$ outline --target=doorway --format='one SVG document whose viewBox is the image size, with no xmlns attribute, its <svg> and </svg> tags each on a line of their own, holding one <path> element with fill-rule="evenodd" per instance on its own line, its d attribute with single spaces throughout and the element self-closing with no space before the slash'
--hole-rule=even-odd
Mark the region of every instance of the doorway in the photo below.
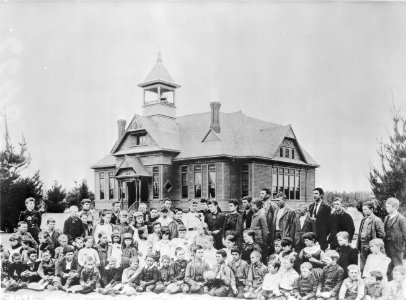
<svg viewBox="0 0 406 300">
<path fill-rule="evenodd" d="M 136 198 L 136 192 L 135 181 L 129 181 L 131 182 L 127 182 L 128 198 L 128 207 L 129 207 L 135 202 Z"/>
</svg>

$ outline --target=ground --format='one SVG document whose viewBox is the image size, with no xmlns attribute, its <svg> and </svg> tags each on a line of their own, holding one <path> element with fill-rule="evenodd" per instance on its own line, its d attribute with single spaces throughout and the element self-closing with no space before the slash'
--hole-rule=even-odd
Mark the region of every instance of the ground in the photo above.
<svg viewBox="0 0 406 300">
<path fill-rule="evenodd" d="M 2 290 L 0 297 L 1 300 L 55 300 L 53 299 L 62 300 L 113 300 L 111 299 L 120 300 L 127 300 L 136 297 L 141 300 L 181 300 L 192 299 L 189 295 L 177 294 L 173 295 L 165 294 L 144 293 L 140 294 L 142 295 L 130 297 L 126 296 L 118 295 L 114 297 L 106 295 L 106 296 L 96 293 L 91 293 L 86 295 L 74 294 L 68 294 L 64 292 L 60 291 L 43 291 L 41 292 L 28 290 L 20 290 L 16 292 L 4 293 Z M 206 300 L 213 299 L 210 295 L 193 295 L 193 299 L 194 300 Z"/>
</svg>

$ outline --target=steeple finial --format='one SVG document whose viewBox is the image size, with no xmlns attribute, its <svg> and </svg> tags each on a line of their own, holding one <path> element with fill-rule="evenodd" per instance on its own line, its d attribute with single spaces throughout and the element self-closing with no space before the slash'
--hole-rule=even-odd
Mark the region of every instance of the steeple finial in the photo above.
<svg viewBox="0 0 406 300">
<path fill-rule="evenodd" d="M 162 58 L 160 49 L 159 48 L 157 60 L 158 63 L 162 63 Z"/>
</svg>

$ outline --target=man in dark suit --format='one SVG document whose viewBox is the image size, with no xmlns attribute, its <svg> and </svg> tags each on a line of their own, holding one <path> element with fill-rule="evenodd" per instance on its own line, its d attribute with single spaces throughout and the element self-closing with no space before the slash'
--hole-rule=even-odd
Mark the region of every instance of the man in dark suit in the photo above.
<svg viewBox="0 0 406 300">
<path fill-rule="evenodd" d="M 225 218 L 224 214 L 218 211 L 218 202 L 215 200 L 209 200 L 208 203 L 208 208 L 210 209 L 210 213 L 207 216 L 207 223 L 209 230 L 211 233 L 214 239 L 214 247 L 218 250 L 222 248 L 223 248 L 222 239 L 222 231 Z"/>
<path fill-rule="evenodd" d="M 279 209 L 276 203 L 271 202 L 271 192 L 269 188 L 262 188 L 260 195 L 263 204 L 263 208 L 268 227 L 268 233 L 269 231 L 267 246 L 268 244 L 269 248 L 265 250 L 269 253 L 264 253 L 264 248 L 263 251 L 263 256 L 267 257 L 268 254 L 272 254 L 274 251 L 275 226 L 276 220 L 276 213 Z"/>
<path fill-rule="evenodd" d="M 331 214 L 329 223 L 330 225 L 330 234 L 328 240 L 329 245 L 330 243 L 330 249 L 335 250 L 339 247 L 337 239 L 337 233 L 343 231 L 347 232 L 349 235 L 349 240 L 351 244 L 355 230 L 354 223 L 352 217 L 348 213 L 343 210 L 342 204 L 342 200 L 340 197 L 336 197 L 333 202 L 334 211 Z"/>
<path fill-rule="evenodd" d="M 387 276 L 388 274 L 388 279 L 392 279 L 392 272 L 394 267 L 399 265 L 403 265 L 403 257 L 404 249 L 406 238 L 406 221 L 405 217 L 401 215 L 398 211 L 399 207 L 399 200 L 395 198 L 389 198 L 386 202 L 386 209 L 388 213 L 388 216 L 386 216 L 384 222 L 385 236 L 384 240 L 386 253 L 391 260 L 388 269 Z"/>
<path fill-rule="evenodd" d="M 331 207 L 324 202 L 322 198 L 324 194 L 323 188 L 315 188 L 313 191 L 313 197 L 315 202 L 310 205 L 309 208 L 310 217 L 315 221 L 316 229 L 316 233 L 321 249 L 324 250 L 328 247 L 327 241 L 327 237 L 329 233 L 330 228 L 329 223 L 331 212 Z"/>
</svg>

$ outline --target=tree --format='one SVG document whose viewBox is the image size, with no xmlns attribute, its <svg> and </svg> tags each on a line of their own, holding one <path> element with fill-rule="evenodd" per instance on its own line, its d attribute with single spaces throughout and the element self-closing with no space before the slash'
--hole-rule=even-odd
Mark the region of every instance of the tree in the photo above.
<svg viewBox="0 0 406 300">
<path fill-rule="evenodd" d="M 399 111 L 395 111 L 392 120 L 392 132 L 389 137 L 389 141 L 386 143 L 381 142 L 378 151 L 380 162 L 378 167 L 372 165 L 370 170 L 369 179 L 373 193 L 381 205 L 390 197 L 396 197 L 401 203 L 402 208 L 406 208 L 406 121 L 405 117 L 400 115 Z"/>
<path fill-rule="evenodd" d="M 11 141 L 8 130 L 7 124 L 7 120 L 5 117 L 5 127 L 6 131 L 5 138 L 5 145 L 4 149 L 0 151 L 0 189 L 1 207 L 0 211 L 1 217 L 1 222 L 0 226 L 2 230 L 8 231 L 12 231 L 17 224 L 19 212 L 25 209 L 25 199 L 29 197 L 35 198 L 37 208 L 40 203 L 42 196 L 42 183 L 39 171 L 36 171 L 32 177 L 21 177 L 20 173 L 23 169 L 27 168 L 30 162 L 30 157 L 27 151 L 26 143 L 24 138 L 24 136 L 19 144 L 19 150 L 16 150 Z"/>
<path fill-rule="evenodd" d="M 50 189 L 46 191 L 46 199 L 44 200 L 46 207 L 47 212 L 58 213 L 64 212 L 65 207 L 65 203 L 64 201 L 66 198 L 67 194 L 65 190 L 58 182 L 59 181 L 55 181 L 53 185 Z"/>
<path fill-rule="evenodd" d="M 68 207 L 74 205 L 80 207 L 80 202 L 84 199 L 89 199 L 93 201 L 94 201 L 95 197 L 94 193 L 90 191 L 86 179 L 83 179 L 81 183 L 70 191 L 67 196 L 66 201 Z"/>
</svg>

